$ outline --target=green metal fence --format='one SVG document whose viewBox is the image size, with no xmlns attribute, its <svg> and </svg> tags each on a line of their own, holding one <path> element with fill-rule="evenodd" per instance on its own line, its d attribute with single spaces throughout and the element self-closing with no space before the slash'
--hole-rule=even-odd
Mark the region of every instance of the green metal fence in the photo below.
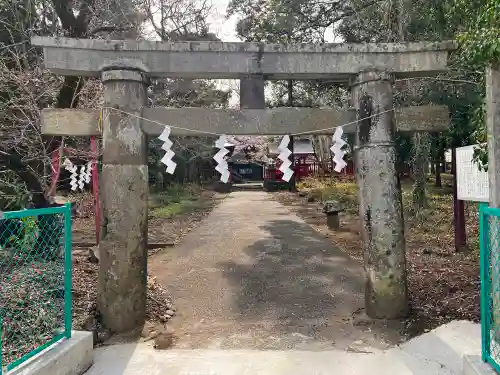
<svg viewBox="0 0 500 375">
<path fill-rule="evenodd" d="M 71 206 L 67 204 L 59 207 L 8 212 L 4 212 L 4 217 L 0 222 L 0 375 L 18 366 L 61 339 L 71 337 L 71 287 L 72 283 L 71 270 Z"/>
<path fill-rule="evenodd" d="M 481 268 L 480 272 L 481 286 L 481 319 L 482 341 L 482 359 L 493 366 L 496 371 L 500 373 L 500 208 L 491 208 L 486 205 L 481 205 L 480 210 L 480 246 Z"/>
</svg>

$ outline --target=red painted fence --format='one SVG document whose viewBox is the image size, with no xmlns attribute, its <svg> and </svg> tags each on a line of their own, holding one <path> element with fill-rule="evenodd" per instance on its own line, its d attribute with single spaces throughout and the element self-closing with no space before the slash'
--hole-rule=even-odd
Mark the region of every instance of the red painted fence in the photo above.
<svg viewBox="0 0 500 375">
<path fill-rule="evenodd" d="M 97 162 L 98 148 L 97 138 L 94 135 L 91 139 L 91 151 L 89 156 L 91 160 L 92 166 L 91 171 L 92 189 L 94 204 L 95 221 L 96 241 L 98 245 L 100 238 L 100 228 L 101 218 L 99 194 L 99 174 Z M 57 149 L 53 151 L 51 156 L 52 162 L 52 171 L 51 190 L 52 194 L 55 194 L 58 180 L 59 180 L 61 167 L 61 161 L 65 154 L 70 155 L 74 150 L 67 148 L 62 148 L 62 150 Z M 59 155 L 61 150 L 64 155 Z"/>
<path fill-rule="evenodd" d="M 312 162 L 314 163 L 302 164 L 295 164 L 295 173 L 297 180 L 300 180 L 309 177 L 316 177 L 337 176 L 341 177 L 346 176 L 354 176 L 354 166 L 352 162 L 348 162 L 347 167 L 343 169 L 340 173 L 335 172 L 331 163 L 326 163 Z M 283 174 L 278 170 L 279 166 L 274 167 L 269 167 L 265 168 L 264 173 L 264 180 L 280 180 Z"/>
</svg>

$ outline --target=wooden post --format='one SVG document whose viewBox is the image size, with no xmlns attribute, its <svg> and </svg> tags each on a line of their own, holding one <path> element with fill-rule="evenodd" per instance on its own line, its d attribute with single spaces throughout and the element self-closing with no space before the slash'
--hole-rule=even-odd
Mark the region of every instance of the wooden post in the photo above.
<svg viewBox="0 0 500 375">
<path fill-rule="evenodd" d="M 458 252 L 466 250 L 467 246 L 467 241 L 465 223 L 465 212 L 464 201 L 458 200 L 457 181 L 456 149 L 454 146 L 452 149 L 452 161 L 453 183 L 453 200 L 454 218 L 455 250 Z"/>
<path fill-rule="evenodd" d="M 297 181 L 296 168 L 294 149 L 294 144 L 295 138 L 292 134 L 292 136 L 290 136 L 290 143 L 289 148 L 291 151 L 290 159 L 291 163 L 292 163 L 290 167 L 294 172 L 291 179 L 289 183 L 289 189 L 292 193 L 297 191 L 296 182 Z M 293 80 L 288 80 L 287 84 L 288 94 L 288 104 L 287 102 L 288 107 L 293 107 Z"/>
<path fill-rule="evenodd" d="M 146 135 L 142 132 L 140 116 L 147 102 L 147 81 L 142 73 L 135 70 L 108 70 L 101 73 L 104 89 L 103 133 L 101 202 L 102 216 L 102 228 L 101 232 L 98 307 L 104 326 L 116 333 L 126 333 L 139 327 L 145 322 L 146 312 L 147 278 L 147 213 L 148 179 Z"/>
</svg>

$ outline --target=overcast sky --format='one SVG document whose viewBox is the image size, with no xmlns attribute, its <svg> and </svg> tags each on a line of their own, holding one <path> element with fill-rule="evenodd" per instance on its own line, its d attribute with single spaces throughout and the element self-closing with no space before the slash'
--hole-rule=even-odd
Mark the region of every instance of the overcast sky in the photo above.
<svg viewBox="0 0 500 375">
<path fill-rule="evenodd" d="M 216 33 L 217 36 L 226 42 L 234 42 L 241 41 L 237 38 L 235 30 L 236 26 L 237 16 L 234 16 L 227 20 L 225 19 L 226 9 L 230 0 L 212 0 L 213 11 L 208 21 L 211 26 L 211 31 Z M 325 37 L 326 41 L 331 43 L 334 42 L 342 42 L 339 38 L 334 36 L 333 27 L 332 30 L 327 30 Z"/>
<path fill-rule="evenodd" d="M 238 17 L 234 16 L 227 20 L 225 19 L 226 9 L 228 5 L 229 1 L 227 0 L 212 0 L 213 9 L 210 16 L 208 21 L 212 32 L 216 33 L 217 36 L 226 42 L 234 42 L 239 41 L 236 35 L 235 29 L 236 25 L 237 18 Z"/>
<path fill-rule="evenodd" d="M 236 35 L 236 28 L 237 16 L 233 16 L 226 20 L 225 16 L 226 14 L 226 9 L 229 3 L 229 0 L 212 0 L 212 11 L 208 20 L 210 26 L 210 30 L 216 34 L 223 42 L 235 42 L 240 41 Z M 239 98 L 238 93 L 234 90 L 237 90 L 239 86 L 237 81 L 217 80 L 218 84 L 222 89 L 232 88 L 232 93 L 229 105 L 232 107 L 239 107 Z"/>
</svg>

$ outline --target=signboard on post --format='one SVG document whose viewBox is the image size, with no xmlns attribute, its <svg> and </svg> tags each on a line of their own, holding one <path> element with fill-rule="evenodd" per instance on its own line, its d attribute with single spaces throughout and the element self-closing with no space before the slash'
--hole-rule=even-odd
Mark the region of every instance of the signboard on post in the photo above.
<svg viewBox="0 0 500 375">
<path fill-rule="evenodd" d="M 474 148 L 479 145 L 472 145 L 470 146 L 456 148 L 457 195 L 458 199 L 464 201 L 485 202 L 489 202 L 489 186 L 488 173 L 484 171 L 480 171 L 477 163 L 473 161 Z"/>
</svg>

